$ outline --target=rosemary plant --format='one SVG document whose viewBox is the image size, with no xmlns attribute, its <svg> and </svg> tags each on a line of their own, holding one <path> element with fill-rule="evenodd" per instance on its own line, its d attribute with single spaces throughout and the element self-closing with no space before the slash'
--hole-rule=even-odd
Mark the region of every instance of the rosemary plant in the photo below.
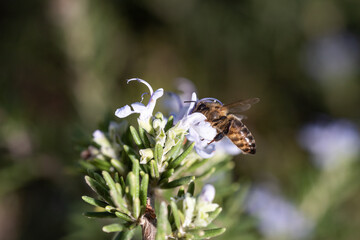
<svg viewBox="0 0 360 240">
<path fill-rule="evenodd" d="M 154 90 L 146 81 L 136 78 L 127 81 L 137 81 L 146 85 L 150 91 L 150 99 L 147 106 L 140 102 L 125 106 L 116 110 L 115 115 L 122 119 L 119 123 L 111 122 L 108 127 L 108 131 L 96 130 L 93 134 L 93 143 L 87 149 L 82 152 L 82 166 L 89 172 L 85 178 L 86 182 L 96 194 L 96 198 L 86 196 L 82 197 L 84 201 L 96 207 L 96 211 L 84 213 L 87 217 L 96 218 L 109 217 L 115 219 L 114 223 L 103 227 L 103 232 L 116 232 L 115 239 L 131 239 L 135 228 L 141 226 L 143 239 L 206 239 L 221 235 L 226 229 L 222 227 L 209 227 L 223 209 L 213 201 L 215 196 L 215 188 L 209 184 L 204 185 L 199 194 L 195 195 L 195 185 L 203 185 L 205 180 L 217 171 L 225 168 L 229 162 L 229 156 L 226 152 L 232 144 L 216 143 L 208 144 L 215 136 L 216 132 L 205 119 L 204 114 L 191 112 L 197 99 L 194 92 L 192 101 L 188 106 L 181 105 L 178 114 L 166 117 L 160 112 L 153 114 L 157 99 L 163 95 L 163 89 Z M 129 125 L 125 118 L 134 113 L 139 114 L 137 127 Z"/>
</svg>

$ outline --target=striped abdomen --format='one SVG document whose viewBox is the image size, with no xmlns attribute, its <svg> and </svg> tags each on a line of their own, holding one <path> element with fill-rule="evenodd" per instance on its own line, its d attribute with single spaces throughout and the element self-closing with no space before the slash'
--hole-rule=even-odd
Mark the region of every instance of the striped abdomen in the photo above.
<svg viewBox="0 0 360 240">
<path fill-rule="evenodd" d="M 252 134 L 248 129 L 241 121 L 241 120 L 232 115 L 228 115 L 228 117 L 231 122 L 228 129 L 227 137 L 240 149 L 245 153 L 254 154 L 256 153 L 256 147 L 255 140 Z"/>
</svg>

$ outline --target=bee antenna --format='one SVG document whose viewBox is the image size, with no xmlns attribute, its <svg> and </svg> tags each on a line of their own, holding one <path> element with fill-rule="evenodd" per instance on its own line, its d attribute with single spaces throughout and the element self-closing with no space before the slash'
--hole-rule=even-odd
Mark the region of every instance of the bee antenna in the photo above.
<svg viewBox="0 0 360 240">
<path fill-rule="evenodd" d="M 195 102 L 197 101 L 187 100 L 189 101 L 184 101 L 184 103 L 188 103 Z"/>
</svg>

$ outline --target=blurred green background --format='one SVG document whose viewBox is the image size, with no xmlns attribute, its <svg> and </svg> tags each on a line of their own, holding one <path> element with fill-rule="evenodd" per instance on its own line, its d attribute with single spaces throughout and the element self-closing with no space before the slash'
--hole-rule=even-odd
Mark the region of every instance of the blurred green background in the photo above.
<svg viewBox="0 0 360 240">
<path fill-rule="evenodd" d="M 96 220 L 89 220 L 80 214 L 90 208 L 80 200 L 82 195 L 90 192 L 77 168 L 80 146 L 106 117 L 114 119 L 113 113 L 116 108 L 139 100 L 139 84 L 126 85 L 126 79 L 133 77 L 145 79 L 154 87 L 177 92 L 176 79 L 183 76 L 194 82 L 199 97 L 215 97 L 226 103 L 257 96 L 262 100 L 248 112 L 245 122 L 257 139 L 257 155 L 236 155 L 232 179 L 275 185 L 281 195 L 314 219 L 315 226 L 308 239 L 358 239 L 360 235 L 360 202 L 359 165 L 356 161 L 342 172 L 345 180 L 336 180 L 338 175 L 326 173 L 313 162 L 311 154 L 299 145 L 299 133 L 304 126 L 319 121 L 331 121 L 346 119 L 357 127 L 360 123 L 360 2 L 356 0 L 315 0 L 293 1 L 285 0 L 263 1 L 258 0 L 230 1 L 199 0 L 181 1 L 80 0 L 22 1 L 17 0 L 0 2 L 0 53 L 0 239 L 111 239 L 110 235 L 101 232 L 101 224 Z M 330 186 L 320 198 L 311 197 L 330 182 L 335 179 L 335 190 Z M 238 239 L 235 230 L 229 227 L 227 239 Z M 355 153 L 352 158 L 359 159 L 358 146 L 349 145 Z M 324 209 L 320 213 L 312 214 L 319 206 Z M 268 238 L 262 234 L 258 234 L 259 239 Z"/>
</svg>

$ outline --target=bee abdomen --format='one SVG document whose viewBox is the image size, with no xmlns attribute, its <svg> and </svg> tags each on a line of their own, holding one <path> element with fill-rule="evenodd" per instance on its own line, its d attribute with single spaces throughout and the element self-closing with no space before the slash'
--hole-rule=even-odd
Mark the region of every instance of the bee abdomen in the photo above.
<svg viewBox="0 0 360 240">
<path fill-rule="evenodd" d="M 256 147 L 255 140 L 253 136 L 246 126 L 239 120 L 238 119 L 234 119 L 229 129 L 228 137 L 235 145 L 245 153 L 254 154 L 256 153 Z"/>
</svg>

